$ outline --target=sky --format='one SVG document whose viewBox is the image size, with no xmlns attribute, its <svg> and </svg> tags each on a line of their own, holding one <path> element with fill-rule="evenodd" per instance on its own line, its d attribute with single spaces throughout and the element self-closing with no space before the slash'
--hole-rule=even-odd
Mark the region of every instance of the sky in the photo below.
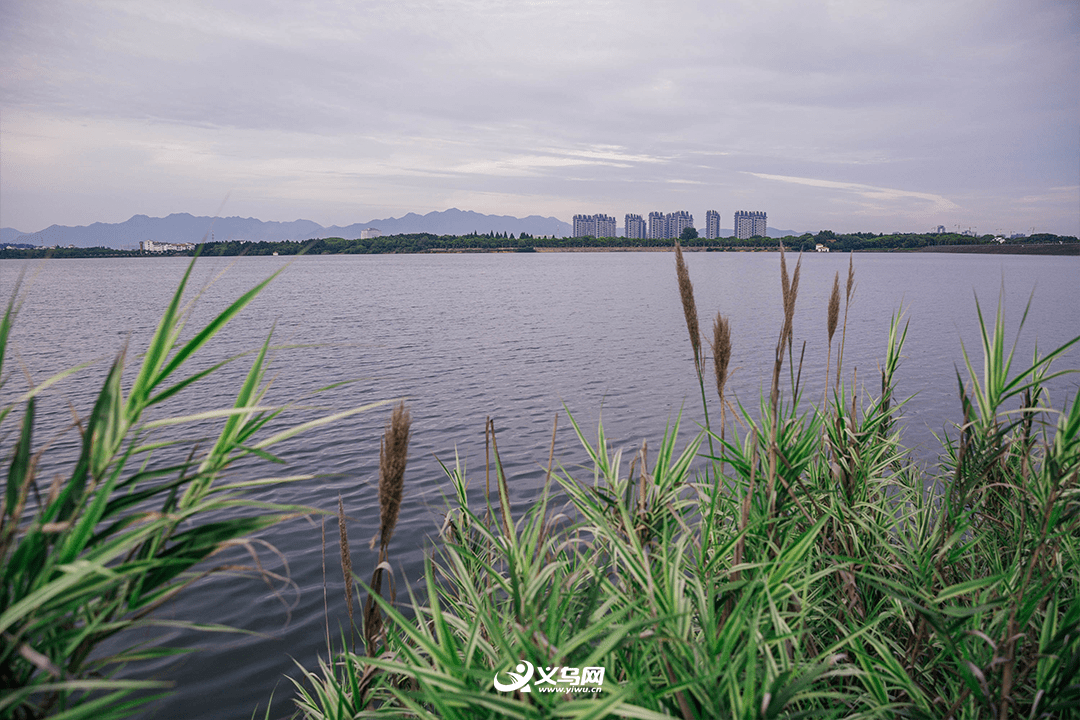
<svg viewBox="0 0 1080 720">
<path fill-rule="evenodd" d="M 0 225 L 34 233 L 52 224 L 79 225 L 182 212 L 288 221 L 303 218 L 328 226 L 456 208 L 492 214 L 555 216 L 568 222 L 575 213 L 616 215 L 689 210 L 703 228 L 706 210 L 717 209 L 728 228 L 735 210 L 766 210 L 770 227 L 803 231 L 925 232 L 937 228 L 1080 235 L 1080 4 L 1074 0 L 664 0 L 382 0 L 316 1 L 0 0 Z"/>
</svg>

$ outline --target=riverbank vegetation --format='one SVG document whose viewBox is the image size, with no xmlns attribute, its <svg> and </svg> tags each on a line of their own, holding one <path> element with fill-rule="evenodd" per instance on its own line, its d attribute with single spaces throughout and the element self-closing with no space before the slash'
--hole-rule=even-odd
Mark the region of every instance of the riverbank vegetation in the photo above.
<svg viewBox="0 0 1080 720">
<path fill-rule="evenodd" d="M 845 363 L 847 306 L 857 301 L 854 269 L 834 278 L 832 296 L 803 347 L 793 326 L 802 269 L 779 254 L 782 321 L 770 358 L 771 386 L 752 408 L 725 390 L 731 366 L 748 363 L 723 314 L 701 323 L 688 270 L 677 247 L 676 273 L 706 425 L 681 448 L 677 423 L 655 441 L 624 452 L 610 448 L 602 429 L 573 428 L 592 461 L 588 471 L 560 467 L 552 445 L 546 481 L 528 511 L 514 515 L 493 424 L 486 427 L 492 459 L 482 479 L 453 460 L 444 467 L 452 495 L 425 570 L 424 593 L 398 598 L 393 541 L 410 432 L 408 412 L 400 405 L 388 424 L 380 458 L 378 562 L 374 568 L 352 567 L 346 507 L 339 507 L 340 556 L 351 623 L 319 667 L 303 670 L 296 680 L 297 715 L 306 719 L 370 717 L 489 718 L 1066 717 L 1080 705 L 1080 396 L 1050 397 L 1047 384 L 1060 372 L 1075 372 L 1075 340 L 1025 362 L 1008 348 L 1002 315 L 978 316 L 982 346 L 961 352 L 957 380 L 959 414 L 934 467 L 924 467 L 905 449 L 900 429 L 905 400 L 896 395 L 907 330 L 900 313 L 890 319 L 888 340 L 870 393 Z M 0 322 L 0 378 L 9 399 L 0 409 L 0 444 L 6 476 L 0 509 L 0 717 L 120 718 L 136 714 L 166 683 L 139 677 L 139 665 L 175 651 L 134 641 L 131 629 L 165 624 L 152 612 L 207 571 L 246 571 L 283 581 L 227 553 L 252 548 L 250 533 L 312 509 L 256 502 L 248 492 L 297 477 L 230 482 L 228 468 L 239 460 L 275 462 L 274 445 L 365 407 L 291 426 L 282 423 L 288 407 L 266 403 L 268 341 L 250 354 L 192 368 L 192 359 L 270 280 L 248 291 L 200 330 L 184 332 L 183 283 L 130 374 L 126 351 L 118 353 L 88 414 L 73 412 L 70 431 L 78 437 L 70 464 L 48 462 L 58 444 L 37 435 L 39 400 L 77 368 L 14 393 L 7 345 L 19 302 L 15 292 Z M 251 363 L 228 407 L 191 409 L 173 405 L 192 388 L 215 380 L 228 362 Z M 809 397 L 803 387 L 803 351 L 826 356 L 825 396 Z"/>
<path fill-rule="evenodd" d="M 802 268 L 790 273 L 781 254 L 779 299 L 785 313 L 771 358 L 772 385 L 754 408 L 724 395 L 729 363 L 745 363 L 721 313 L 703 338 L 689 275 L 677 251 L 678 280 L 708 424 L 686 447 L 676 447 L 677 425 L 656 442 L 625 453 L 609 448 L 601 425 L 594 436 L 573 424 L 593 464 L 585 474 L 559 467 L 552 448 L 548 479 L 525 515 L 513 516 L 492 425 L 488 429 L 493 461 L 482 503 L 470 495 L 467 469 L 455 462 L 445 468 L 453 493 L 425 572 L 426 592 L 400 604 L 377 588 L 356 584 L 367 608 L 357 628 L 365 643 L 359 653 L 338 646 L 325 663 L 296 680 L 298 712 L 307 720 L 380 716 L 420 718 L 776 718 L 781 717 L 1064 718 L 1080 707 L 1080 479 L 1080 397 L 1049 398 L 1046 383 L 1059 372 L 1052 367 L 1079 339 L 1023 363 L 1007 346 L 1002 315 L 979 317 L 982 346 L 964 351 L 956 379 L 962 415 L 942 438 L 939 464 L 929 469 L 913 460 L 898 430 L 905 402 L 895 392 L 907 328 L 900 312 L 891 319 L 884 355 L 869 398 L 844 363 L 847 307 L 855 295 L 855 271 L 834 279 L 832 296 L 806 346 L 796 340 L 792 324 Z M 827 354 L 826 397 L 807 397 L 801 382 L 805 348 Z M 384 550 L 376 573 L 391 572 Z"/>
<path fill-rule="evenodd" d="M 38 411 L 45 395 L 86 364 L 37 383 L 25 367 L 26 391 L 17 391 L 9 339 L 21 299 L 17 285 L 0 321 L 0 383 L 7 399 L 0 408 L 0 439 L 6 476 L 0 504 L 0 718 L 118 718 L 131 716 L 169 687 L 169 682 L 138 675 L 141 665 L 182 652 L 159 644 L 145 644 L 147 628 L 192 628 L 215 631 L 228 629 L 159 618 L 154 611 L 201 577 L 221 573 L 257 575 L 277 593 L 289 579 L 262 562 L 266 544 L 248 539 L 253 533 L 312 509 L 257 500 L 251 491 L 305 478 L 273 475 L 239 482 L 229 478 L 229 466 L 241 461 L 278 461 L 272 453 L 281 441 L 367 408 L 355 409 L 293 425 L 285 422 L 290 407 L 266 403 L 270 338 L 252 353 L 208 364 L 199 351 L 272 280 L 272 276 L 242 295 L 201 329 L 184 331 L 191 307 L 184 297 L 190 266 L 144 351 L 136 355 L 125 347 L 114 358 L 88 415 L 72 405 L 67 437 L 40 434 Z M 251 363 L 227 406 L 191 408 L 184 398 L 219 379 L 223 368 L 233 362 Z"/>
<path fill-rule="evenodd" d="M 302 241 L 261 242 L 223 241 L 203 243 L 199 254 L 214 256 L 263 255 L 332 254 L 450 253 L 457 252 L 527 252 L 539 249 L 554 250 L 583 249 L 603 250 L 610 249 L 628 250 L 673 249 L 674 241 L 669 239 L 583 238 L 535 237 L 523 233 L 517 238 L 512 234 L 492 233 L 455 236 L 442 236 L 424 233 L 357 239 L 331 238 Z M 814 251 L 818 244 L 833 251 L 911 251 L 929 248 L 981 248 L 987 251 L 1020 251 L 1037 247 L 1047 253 L 1080 254 L 1080 242 L 1076 237 L 1041 234 L 1000 240 L 991 235 L 975 236 L 953 233 L 901 233 L 885 234 L 865 233 L 843 234 L 826 230 L 815 234 L 777 238 L 754 237 L 749 239 L 723 238 L 710 240 L 700 237 L 683 240 L 685 249 L 720 251 L 777 250 L 782 246 L 797 251 Z M 60 258 L 119 257 L 152 257 L 164 254 L 189 255 L 193 252 L 149 253 L 102 248 L 18 248 L 0 249 L 0 259 L 55 257 Z"/>
</svg>

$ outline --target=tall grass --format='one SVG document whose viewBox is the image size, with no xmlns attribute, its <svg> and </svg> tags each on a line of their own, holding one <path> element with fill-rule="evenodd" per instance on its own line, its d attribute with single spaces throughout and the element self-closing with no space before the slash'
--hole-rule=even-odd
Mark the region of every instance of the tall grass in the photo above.
<svg viewBox="0 0 1080 720">
<path fill-rule="evenodd" d="M 628 459 L 608 446 L 601 425 L 593 442 L 575 422 L 574 429 L 593 462 L 591 478 L 556 471 L 557 493 L 547 491 L 520 517 L 510 517 L 505 483 L 499 481 L 497 503 L 475 508 L 468 497 L 466 469 L 459 463 L 445 469 L 454 492 L 436 546 L 426 564 L 426 592 L 401 606 L 373 594 L 387 621 L 379 655 L 342 652 L 298 682 L 297 706 L 304 718 L 406 717 L 415 718 L 774 718 L 778 717 L 1047 718 L 1075 715 L 1080 699 L 1080 604 L 1077 570 L 1080 545 L 1080 396 L 1052 408 L 1045 391 L 1052 364 L 1080 339 L 1019 365 L 1005 345 L 1002 312 L 989 323 L 979 310 L 982 364 L 967 354 L 956 381 L 964 415 L 942 440 L 941 463 L 933 473 L 919 468 L 902 444 L 897 423 L 905 403 L 894 396 L 907 329 L 899 312 L 890 319 L 879 391 L 860 403 L 842 368 L 847 314 L 841 320 L 838 276 L 821 329 L 828 338 L 826 373 L 835 379 L 820 407 L 810 407 L 801 390 L 791 322 L 798 291 L 799 265 L 790 278 L 782 255 L 780 300 L 785 310 L 772 363 L 772 384 L 755 409 L 739 405 L 728 433 L 704 429 L 682 449 L 676 447 L 678 424 L 668 428 L 652 458 L 644 445 Z M 543 678 L 588 667 L 605 668 L 601 693 L 541 693 Z M 536 668 L 532 684 L 503 692 L 493 682 Z M 694 307 L 686 267 L 680 261 L 677 276 L 684 308 Z M 693 470 L 707 437 L 715 443 L 704 475 Z M 853 302 L 854 268 L 849 266 L 845 304 Z M 690 330 L 699 380 L 704 358 Z M 834 376 L 832 343 L 839 331 Z"/>
<path fill-rule="evenodd" d="M 257 501 L 247 494 L 255 488 L 299 480 L 303 476 L 273 476 L 241 482 L 228 480 L 228 467 L 244 457 L 280 463 L 271 451 L 284 440 L 366 408 L 358 408 L 291 426 L 281 424 L 287 407 L 266 404 L 269 337 L 253 355 L 249 369 L 228 405 L 177 414 L 175 400 L 187 396 L 192 388 L 216 382 L 222 368 L 239 357 L 191 371 L 192 358 L 265 288 L 274 275 L 257 284 L 187 339 L 181 339 L 187 313 L 182 302 L 194 259 L 168 304 L 147 347 L 137 355 L 133 381 L 124 380 L 131 353 L 122 348 L 110 366 L 89 416 L 73 418 L 80 445 L 78 456 L 52 479 L 37 472 L 51 445 L 36 434 L 38 401 L 43 392 L 78 369 L 68 370 L 31 388 L 0 409 L 0 432 L 6 473 L 0 518 L 0 718 L 116 718 L 128 716 L 169 686 L 167 682 L 115 678 L 117 669 L 128 664 L 132 678 L 140 662 L 176 654 L 176 649 L 140 646 L 136 629 L 156 625 L 219 629 L 206 625 L 156 619 L 153 611 L 202 576 L 246 569 L 231 562 L 212 567 L 202 562 L 229 547 L 255 548 L 246 537 L 310 508 Z M 4 363 L 21 296 L 17 287 L 0 321 L 0 384 L 9 380 Z M 218 425 L 217 437 L 204 437 L 207 420 Z M 158 408 L 157 419 L 146 421 L 147 411 Z"/>
</svg>

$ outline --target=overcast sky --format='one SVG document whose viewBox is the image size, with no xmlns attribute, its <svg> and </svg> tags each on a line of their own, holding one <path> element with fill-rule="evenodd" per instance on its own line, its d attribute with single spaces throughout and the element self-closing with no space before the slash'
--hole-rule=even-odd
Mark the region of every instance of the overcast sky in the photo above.
<svg viewBox="0 0 1080 720">
<path fill-rule="evenodd" d="M 706 209 L 718 209 L 727 228 L 735 210 L 766 210 L 772 228 L 887 232 L 976 227 L 980 233 L 1044 231 L 1080 235 L 1080 7 L 1076 0 L 839 0 L 663 0 L 354 0 L 338 2 L 211 1 L 0 0 L 0 225 L 32 233 L 54 223 L 76 225 L 182 212 L 339 224 L 453 208 L 496 214 L 556 216 L 568 222 L 574 213 L 640 214 L 688 209 L 702 228 Z"/>
</svg>

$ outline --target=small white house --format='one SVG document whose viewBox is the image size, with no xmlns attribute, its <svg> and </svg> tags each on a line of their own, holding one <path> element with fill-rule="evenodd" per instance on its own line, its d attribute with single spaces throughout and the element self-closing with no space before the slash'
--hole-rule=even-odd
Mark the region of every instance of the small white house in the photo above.
<svg viewBox="0 0 1080 720">
<path fill-rule="evenodd" d="M 820 253 L 822 252 L 826 253 L 830 251 L 829 247 L 823 244 L 819 243 L 815 245 L 815 251 Z"/>
</svg>

